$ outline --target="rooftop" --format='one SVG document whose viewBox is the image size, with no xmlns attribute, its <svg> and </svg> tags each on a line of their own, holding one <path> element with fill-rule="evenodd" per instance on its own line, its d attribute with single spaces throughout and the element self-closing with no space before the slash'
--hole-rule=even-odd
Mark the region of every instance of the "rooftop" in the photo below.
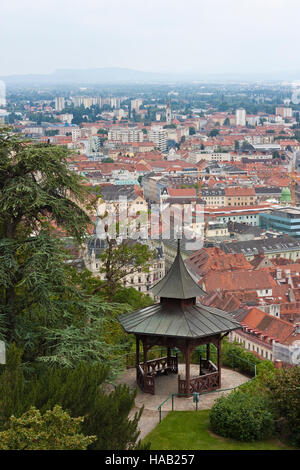
<svg viewBox="0 0 300 470">
<path fill-rule="evenodd" d="M 164 278 L 159 281 L 156 285 L 151 288 L 153 295 L 165 298 L 182 299 L 188 299 L 205 295 L 204 291 L 202 289 L 193 279 L 187 269 L 180 253 L 180 244 L 178 240 L 178 245 L 177 254 L 171 268 Z"/>
</svg>

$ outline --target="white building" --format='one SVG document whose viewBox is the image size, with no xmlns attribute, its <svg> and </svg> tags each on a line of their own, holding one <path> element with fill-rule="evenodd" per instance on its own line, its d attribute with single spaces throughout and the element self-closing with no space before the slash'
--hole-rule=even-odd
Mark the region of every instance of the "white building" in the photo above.
<svg viewBox="0 0 300 470">
<path fill-rule="evenodd" d="M 66 114 L 62 114 L 58 116 L 61 121 L 65 123 L 71 124 L 73 119 L 73 114 L 69 113 L 64 113 Z"/>
<path fill-rule="evenodd" d="M 282 117 L 283 118 L 287 118 L 292 117 L 293 113 L 293 112 L 292 108 L 284 106 L 279 106 L 277 107 L 276 108 L 276 113 L 277 117 L 278 115 Z"/>
<path fill-rule="evenodd" d="M 131 100 L 131 108 L 132 112 L 133 110 L 138 111 L 140 107 L 141 107 L 143 103 L 142 99 L 133 99 L 135 100 Z"/>
<path fill-rule="evenodd" d="M 124 142 L 143 142 L 143 138 L 144 134 L 143 134 L 142 130 L 137 127 L 128 128 L 118 127 L 116 128 L 110 129 L 108 133 L 108 140 Z"/>
<path fill-rule="evenodd" d="M 240 159 L 241 158 L 237 155 L 233 155 L 229 152 L 225 153 L 217 152 L 198 152 L 194 151 L 196 152 L 189 152 L 188 159 L 187 157 L 188 162 L 196 164 L 197 163 L 202 160 L 210 162 L 227 162 Z"/>
<path fill-rule="evenodd" d="M 65 107 L 65 98 L 63 97 L 55 97 L 55 111 L 61 112 Z"/>
<path fill-rule="evenodd" d="M 245 126 L 246 124 L 246 113 L 245 109 L 241 109 L 241 108 L 236 110 L 236 126 Z"/>
<path fill-rule="evenodd" d="M 161 126 L 152 126 L 149 131 L 148 134 L 148 138 L 150 142 L 154 142 L 157 148 L 163 152 L 166 151 L 167 145 L 167 131 Z"/>
</svg>

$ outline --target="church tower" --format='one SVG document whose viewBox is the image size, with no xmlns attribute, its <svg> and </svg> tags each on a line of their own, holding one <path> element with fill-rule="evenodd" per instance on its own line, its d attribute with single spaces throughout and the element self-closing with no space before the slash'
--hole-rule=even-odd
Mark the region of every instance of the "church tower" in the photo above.
<svg viewBox="0 0 300 470">
<path fill-rule="evenodd" d="M 172 122 L 172 115 L 170 102 L 170 98 L 168 98 L 168 103 L 166 109 L 166 121 L 167 125 L 170 125 Z"/>
</svg>

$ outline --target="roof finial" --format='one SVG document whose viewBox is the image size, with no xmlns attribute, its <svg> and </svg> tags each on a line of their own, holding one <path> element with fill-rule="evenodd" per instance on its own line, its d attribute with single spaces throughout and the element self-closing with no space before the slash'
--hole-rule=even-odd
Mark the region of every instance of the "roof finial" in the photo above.
<svg viewBox="0 0 300 470">
<path fill-rule="evenodd" d="M 181 245 L 180 247 L 181 242 L 180 238 L 178 238 L 177 243 L 177 254 L 181 253 L 180 252 L 180 251 Z"/>
</svg>

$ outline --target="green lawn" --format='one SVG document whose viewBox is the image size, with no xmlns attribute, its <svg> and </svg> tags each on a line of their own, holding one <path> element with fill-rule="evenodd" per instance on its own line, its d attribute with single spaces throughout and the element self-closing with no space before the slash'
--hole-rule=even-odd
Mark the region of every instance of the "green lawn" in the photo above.
<svg viewBox="0 0 300 470">
<path fill-rule="evenodd" d="M 204 410 L 200 411 L 174 411 L 169 413 L 143 441 L 147 442 L 151 441 L 151 450 L 287 450 L 291 448 L 284 445 L 274 439 L 246 443 L 220 437 L 212 434 L 209 430 L 209 410 Z"/>
</svg>

